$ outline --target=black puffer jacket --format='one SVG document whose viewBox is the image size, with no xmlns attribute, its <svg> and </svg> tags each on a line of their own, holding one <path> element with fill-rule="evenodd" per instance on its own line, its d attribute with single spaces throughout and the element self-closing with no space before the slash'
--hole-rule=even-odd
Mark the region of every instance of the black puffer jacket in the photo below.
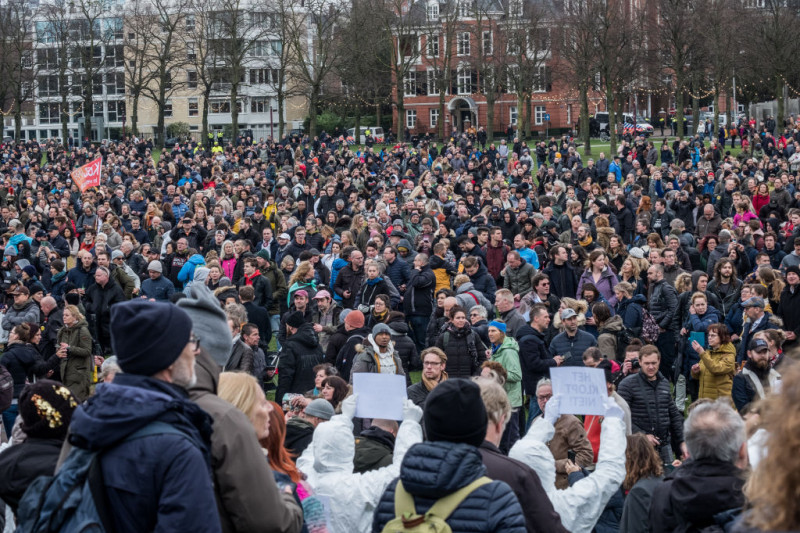
<svg viewBox="0 0 800 533">
<path fill-rule="evenodd" d="M 520 361 L 524 391 L 530 395 L 534 394 L 539 380 L 545 377 L 549 377 L 549 368 L 557 366 L 546 345 L 544 335 L 533 328 L 529 325 L 525 325 L 516 332 L 516 338 L 519 344 Z"/>
<path fill-rule="evenodd" d="M 444 331 L 437 339 L 435 345 L 444 351 L 447 357 L 446 370 L 450 378 L 469 378 L 477 374 L 481 363 L 485 358 L 485 352 L 486 348 L 481 341 L 479 336 L 474 332 L 468 324 L 462 329 L 455 328 L 450 322 Z M 469 338 L 470 336 L 475 347 L 474 354 L 470 355 Z"/>
<path fill-rule="evenodd" d="M 465 486 L 487 473 L 477 448 L 464 443 L 434 442 L 422 442 L 411 447 L 403 460 L 400 476 L 404 489 L 413 496 L 416 511 L 423 515 L 439 499 Z M 522 533 L 526 531 L 524 514 L 515 495 L 505 482 L 493 481 L 474 490 L 456 509 L 446 521 L 453 533 Z M 395 517 L 395 490 L 397 481 L 393 481 L 382 496 L 374 514 L 373 531 L 382 531 L 385 525 Z"/>
<path fill-rule="evenodd" d="M 21 498 L 30 484 L 40 476 L 50 476 L 54 474 L 63 442 L 61 439 L 50 439 L 28 438 L 20 444 L 5 449 L 0 455 L 0 496 L 11 508 L 15 514 Z"/>
<path fill-rule="evenodd" d="M 312 324 L 304 323 L 295 334 L 288 338 L 282 343 L 278 367 L 279 378 L 276 399 L 281 401 L 285 393 L 304 393 L 314 387 L 315 374 L 313 368 L 324 361 L 324 356 Z"/>
<path fill-rule="evenodd" d="M 633 433 L 641 433 L 652 434 L 661 440 L 662 444 L 667 445 L 671 443 L 676 455 L 680 455 L 679 445 L 683 440 L 683 417 L 672 400 L 669 381 L 659 372 L 655 381 L 648 381 L 644 373 L 640 372 L 629 376 L 622 380 L 618 389 L 618 393 L 630 406 L 633 429 Z M 651 420 L 651 412 L 655 420 Z"/>
<path fill-rule="evenodd" d="M 408 324 L 402 321 L 398 320 L 397 321 L 389 322 L 388 327 L 398 334 L 391 336 L 395 349 L 399 354 L 403 367 L 406 376 L 407 386 L 411 385 L 410 375 L 409 374 L 411 370 L 420 370 L 420 364 L 416 347 L 412 339 L 408 336 L 409 328 Z"/>
<path fill-rule="evenodd" d="M 403 303 L 404 311 L 407 316 L 429 316 L 433 310 L 434 302 L 434 291 L 436 284 L 436 277 L 430 267 L 426 265 L 422 270 L 411 269 L 411 275 L 408 281 Z"/>
<path fill-rule="evenodd" d="M 673 319 L 678 309 L 678 301 L 676 289 L 666 281 L 662 279 L 661 281 L 651 284 L 651 291 L 649 297 L 649 312 L 661 328 L 666 329 L 670 328 Z"/>
<path fill-rule="evenodd" d="M 51 370 L 56 370 L 59 366 L 60 360 L 55 354 L 46 360 L 41 357 L 38 351 L 33 345 L 28 343 L 15 342 L 7 346 L 5 351 L 0 358 L 0 362 L 7 368 L 13 379 L 14 386 L 13 397 L 18 399 L 21 392 L 24 388 L 27 380 L 32 382 L 34 377 L 43 378 Z"/>
</svg>

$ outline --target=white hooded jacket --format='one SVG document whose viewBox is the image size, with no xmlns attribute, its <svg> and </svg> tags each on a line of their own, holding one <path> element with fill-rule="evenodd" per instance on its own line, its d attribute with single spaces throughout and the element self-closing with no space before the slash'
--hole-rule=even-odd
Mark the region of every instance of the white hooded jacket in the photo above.
<svg viewBox="0 0 800 533">
<path fill-rule="evenodd" d="M 399 476 L 401 463 L 406 453 L 411 446 L 422 441 L 422 430 L 418 421 L 404 420 L 399 428 L 395 445 L 392 465 L 361 474 L 352 473 L 355 450 L 352 421 L 346 415 L 336 415 L 329 421 L 321 424 L 315 429 L 312 442 L 297 461 L 297 466 L 307 477 L 307 481 L 321 499 L 329 499 L 330 533 L 370 533 L 374 512 L 382 495 L 390 482 Z"/>
<path fill-rule="evenodd" d="M 573 533 L 591 533 L 597 521 L 611 497 L 619 488 L 626 475 L 625 462 L 625 453 L 627 444 L 625 424 L 622 419 L 607 417 L 602 422 L 600 446 L 595 471 L 564 490 L 555 489 L 556 468 L 554 458 L 546 445 L 553 437 L 555 430 L 552 424 L 543 417 L 539 417 L 534 422 L 527 434 L 513 446 L 509 453 L 509 457 L 521 461 L 534 469 L 540 478 L 543 486 L 551 500 L 555 511 L 559 513 L 564 527 Z"/>
</svg>

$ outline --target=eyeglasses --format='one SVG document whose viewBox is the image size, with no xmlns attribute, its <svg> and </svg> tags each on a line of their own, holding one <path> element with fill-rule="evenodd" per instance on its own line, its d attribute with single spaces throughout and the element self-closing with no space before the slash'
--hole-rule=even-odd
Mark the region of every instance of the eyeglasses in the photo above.
<svg viewBox="0 0 800 533">
<path fill-rule="evenodd" d="M 549 395 L 537 395 L 537 399 L 541 401 L 547 401 L 552 398 L 553 395 L 551 394 Z"/>
<path fill-rule="evenodd" d="M 425 361 L 424 363 L 423 361 L 423 366 L 430 367 L 439 366 L 443 363 L 439 362 Z"/>
<path fill-rule="evenodd" d="M 201 342 L 200 338 L 192 334 L 189 342 L 190 344 L 194 344 L 193 351 L 195 351 L 196 352 L 200 350 Z"/>
</svg>

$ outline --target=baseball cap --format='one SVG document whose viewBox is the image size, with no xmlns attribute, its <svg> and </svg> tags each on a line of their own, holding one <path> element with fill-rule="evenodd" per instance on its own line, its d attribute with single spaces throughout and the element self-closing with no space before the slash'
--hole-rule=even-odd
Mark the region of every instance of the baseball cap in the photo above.
<svg viewBox="0 0 800 533">
<path fill-rule="evenodd" d="M 290 240 L 291 238 L 288 233 L 283 233 L 279 235 L 278 239 L 281 239 Z"/>
<path fill-rule="evenodd" d="M 331 298 L 331 296 L 329 292 L 325 290 L 320 290 L 314 297 L 313 299 Z"/>
<path fill-rule="evenodd" d="M 769 349 L 768 343 L 764 340 L 759 338 L 760 339 L 754 339 L 750 341 L 748 346 L 748 350 L 752 351 L 759 352 L 765 351 Z"/>
<path fill-rule="evenodd" d="M 760 297 L 750 297 L 740 305 L 744 308 L 755 307 L 764 308 L 766 307 L 764 299 Z"/>
<path fill-rule="evenodd" d="M 561 313 L 561 319 L 564 320 L 577 316 L 577 315 L 576 311 L 570 308 L 566 308 L 568 309 L 564 309 Z"/>
</svg>

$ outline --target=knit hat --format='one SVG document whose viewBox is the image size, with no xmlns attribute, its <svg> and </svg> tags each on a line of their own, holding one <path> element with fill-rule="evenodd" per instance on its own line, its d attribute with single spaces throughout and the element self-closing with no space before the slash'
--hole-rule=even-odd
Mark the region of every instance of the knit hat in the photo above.
<svg viewBox="0 0 800 533">
<path fill-rule="evenodd" d="M 363 327 L 365 323 L 365 318 L 363 314 L 360 310 L 354 310 L 348 314 L 345 319 L 344 323 L 352 328 L 358 329 Z"/>
<path fill-rule="evenodd" d="M 227 322 L 227 318 L 214 295 L 205 284 L 193 283 L 185 291 L 187 296 L 175 304 L 188 314 L 192 323 L 193 330 L 200 341 L 201 346 L 209 353 L 216 363 L 222 366 L 226 364 L 232 350 L 232 337 Z"/>
<path fill-rule="evenodd" d="M 264 248 L 260 249 L 256 255 L 256 256 L 268 261 L 270 260 L 270 254 L 268 249 Z"/>
<path fill-rule="evenodd" d="M 124 254 L 122 251 L 118 250 L 114 250 L 111 255 L 111 259 L 113 260 L 121 258 L 124 259 Z"/>
<path fill-rule="evenodd" d="M 481 445 L 485 438 L 487 425 L 487 416 L 479 385 L 469 380 L 456 378 L 444 381 L 439 384 L 430 392 L 424 406 L 423 423 L 428 440 L 470 444 L 477 447 Z"/>
<path fill-rule="evenodd" d="M 50 438 L 65 439 L 73 412 L 79 403 L 70 390 L 60 383 L 50 380 L 41 380 L 25 387 L 19 396 L 19 413 L 22 419 L 21 428 L 29 438 Z"/>
<path fill-rule="evenodd" d="M 794 265 L 793 265 L 786 268 L 786 274 L 790 273 L 794 273 L 800 276 L 800 266 Z"/>
<path fill-rule="evenodd" d="M 150 271 L 154 271 L 160 273 L 164 272 L 163 271 L 163 267 L 160 261 L 156 260 L 149 262 L 147 270 Z"/>
<path fill-rule="evenodd" d="M 305 322 L 304 314 L 299 311 L 294 311 L 287 317 L 286 321 L 286 325 L 294 328 L 298 328 L 302 326 Z"/>
<path fill-rule="evenodd" d="M 37 271 L 35 267 L 31 265 L 27 265 L 21 270 L 25 273 L 30 277 L 32 278 L 37 276 Z"/>
<path fill-rule="evenodd" d="M 374 338 L 383 333 L 391 335 L 391 330 L 388 325 L 382 323 L 378 323 L 373 327 L 372 332 L 372 337 Z"/>
<path fill-rule="evenodd" d="M 335 412 L 331 404 L 326 399 L 318 398 L 309 403 L 304 410 L 305 414 L 309 416 L 314 416 L 325 420 L 329 420 L 334 416 Z"/>
<path fill-rule="evenodd" d="M 119 303 L 111 307 L 110 330 L 112 347 L 119 360 L 120 366 L 124 372 L 137 375 L 151 376 L 168 367 L 178 358 L 190 339 L 192 328 L 192 320 L 185 311 L 169 303 L 137 299 Z"/>
<path fill-rule="evenodd" d="M 507 326 L 504 322 L 496 320 L 492 320 L 488 325 L 489 328 L 493 327 L 499 330 L 505 334 L 507 330 Z"/>
</svg>

